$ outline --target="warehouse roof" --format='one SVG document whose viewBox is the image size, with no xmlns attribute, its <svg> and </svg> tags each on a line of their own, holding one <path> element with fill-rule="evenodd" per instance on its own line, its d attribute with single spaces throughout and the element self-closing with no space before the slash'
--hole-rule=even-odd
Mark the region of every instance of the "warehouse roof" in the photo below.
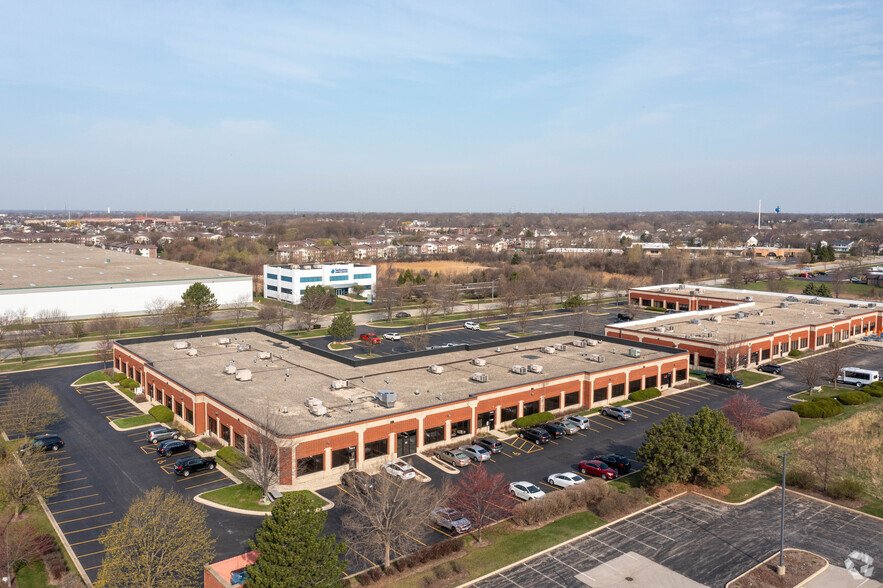
<svg viewBox="0 0 883 588">
<path fill-rule="evenodd" d="M 210 268 L 146 257 L 81 245 L 66 243 L 32 243 L 28 244 L 0 244 L 0 290 L 58 287 L 91 286 L 126 283 L 138 283 L 249 278 L 244 275 Z"/>
<path fill-rule="evenodd" d="M 672 352 L 642 348 L 639 359 L 626 355 L 628 345 L 606 342 L 585 349 L 570 346 L 575 337 L 552 337 L 539 341 L 504 344 L 499 349 L 455 350 L 439 355 L 407 358 L 361 367 L 354 367 L 301 349 L 292 343 L 256 332 L 238 332 L 230 344 L 221 344 L 219 336 L 180 339 L 190 344 L 190 349 L 176 349 L 172 340 L 145 342 L 128 342 L 123 346 L 150 362 L 154 368 L 195 393 L 203 392 L 256 421 L 262 421 L 268 408 L 281 414 L 283 408 L 288 408 L 277 434 L 297 434 L 464 400 L 476 394 L 544 381 L 577 373 L 602 371 L 671 356 Z M 392 389 L 398 398 L 394 408 L 383 408 L 374 401 L 376 392 Z M 306 408 L 307 398 L 320 399 L 329 412 L 325 417 L 313 417 Z M 252 380 L 242 382 L 223 372 L 228 365 L 252 371 Z M 542 373 L 515 374 L 510 370 L 514 365 L 526 366 L 530 364 L 542 365 Z M 568 345 L 566 350 L 548 354 L 541 349 L 556 343 Z M 469 379 L 476 372 L 487 374 L 489 381 L 481 383 Z M 336 390 L 331 388 L 334 380 L 347 380 L 348 387 Z M 603 355 L 603 364 L 590 360 L 588 354 Z M 474 358 L 484 358 L 487 364 L 480 367 L 471 363 Z M 443 372 L 437 375 L 428 369 L 434 365 L 442 366 Z M 250 344 L 249 351 L 236 351 L 239 344 Z M 270 359 L 259 359 L 260 352 L 270 352 Z M 187 355 L 191 349 L 197 349 L 197 356 Z"/>
</svg>

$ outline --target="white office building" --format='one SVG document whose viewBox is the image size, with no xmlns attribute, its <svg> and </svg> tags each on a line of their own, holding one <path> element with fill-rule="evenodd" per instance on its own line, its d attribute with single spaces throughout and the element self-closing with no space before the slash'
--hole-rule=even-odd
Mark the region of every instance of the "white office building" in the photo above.
<svg viewBox="0 0 883 588">
<path fill-rule="evenodd" d="M 347 295 L 351 293 L 354 286 L 359 285 L 365 289 L 361 294 L 371 302 L 376 284 L 376 265 L 346 264 L 264 265 L 264 298 L 277 299 L 294 304 L 299 304 L 303 293 L 307 287 L 317 285 L 332 287 L 336 295 Z"/>
</svg>

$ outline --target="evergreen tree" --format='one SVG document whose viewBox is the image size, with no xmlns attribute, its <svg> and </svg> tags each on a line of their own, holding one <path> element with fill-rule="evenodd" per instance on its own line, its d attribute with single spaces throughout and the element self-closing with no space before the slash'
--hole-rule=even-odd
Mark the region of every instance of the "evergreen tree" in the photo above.
<svg viewBox="0 0 883 588">
<path fill-rule="evenodd" d="M 274 503 L 271 516 L 264 519 L 261 527 L 257 530 L 255 541 L 249 541 L 250 547 L 259 553 L 257 561 L 246 569 L 249 588 L 296 588 L 340 586 L 346 563 L 341 557 L 346 548 L 343 543 L 338 543 L 334 535 L 323 535 L 323 528 L 327 514 L 315 506 L 310 497 L 303 493 L 288 493 Z"/>
<path fill-rule="evenodd" d="M 182 305 L 187 315 L 197 322 L 206 317 L 219 307 L 216 297 L 211 291 L 209 287 L 200 282 L 194 282 L 182 295 Z"/>
<path fill-rule="evenodd" d="M 345 311 L 344 312 L 336 316 L 333 320 L 328 330 L 328 334 L 336 341 L 352 338 L 356 332 L 356 327 L 350 313 Z"/>
<path fill-rule="evenodd" d="M 692 449 L 687 420 L 680 413 L 672 413 L 660 423 L 652 426 L 644 435 L 644 441 L 637 454 L 637 459 L 645 464 L 642 473 L 642 484 L 651 487 L 656 487 L 668 484 L 688 481 L 697 459 Z"/>
<path fill-rule="evenodd" d="M 825 283 L 820 283 L 816 285 L 815 295 L 821 297 L 830 297 L 832 296 L 829 285 Z"/>
<path fill-rule="evenodd" d="M 725 483 L 734 478 L 741 470 L 741 454 L 744 448 L 742 443 L 736 439 L 734 429 L 723 412 L 703 407 L 689 419 L 689 431 L 692 449 L 696 459 L 691 476 L 693 483 L 714 487 Z"/>
<path fill-rule="evenodd" d="M 805 295 L 812 296 L 817 295 L 816 284 L 814 283 L 810 283 L 805 286 L 803 293 Z"/>
<path fill-rule="evenodd" d="M 514 253 L 511 259 L 511 265 L 516 265 L 520 264 L 521 260 L 520 254 L 519 256 L 518 252 Z"/>
</svg>

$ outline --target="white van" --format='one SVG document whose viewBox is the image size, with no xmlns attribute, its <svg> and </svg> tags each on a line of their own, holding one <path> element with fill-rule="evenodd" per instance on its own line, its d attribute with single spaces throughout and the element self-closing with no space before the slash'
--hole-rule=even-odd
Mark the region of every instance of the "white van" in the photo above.
<svg viewBox="0 0 883 588">
<path fill-rule="evenodd" d="M 870 370 L 853 367 L 846 367 L 841 369 L 837 381 L 839 383 L 852 384 L 857 387 L 861 387 L 879 381 L 879 372 L 875 370 Z"/>
</svg>

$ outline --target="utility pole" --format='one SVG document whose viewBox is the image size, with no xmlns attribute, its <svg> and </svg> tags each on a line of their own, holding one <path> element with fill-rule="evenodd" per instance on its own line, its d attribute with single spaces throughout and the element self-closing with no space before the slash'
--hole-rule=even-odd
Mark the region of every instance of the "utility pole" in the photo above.
<svg viewBox="0 0 883 588">
<path fill-rule="evenodd" d="M 788 452 L 777 457 L 782 458 L 782 480 L 781 485 L 782 489 L 781 498 L 781 510 L 780 533 L 780 547 L 779 562 L 777 572 L 779 576 L 784 576 L 786 572 L 784 561 L 784 545 L 785 523 L 785 501 L 786 479 L 786 466 L 787 456 L 791 454 Z"/>
</svg>

